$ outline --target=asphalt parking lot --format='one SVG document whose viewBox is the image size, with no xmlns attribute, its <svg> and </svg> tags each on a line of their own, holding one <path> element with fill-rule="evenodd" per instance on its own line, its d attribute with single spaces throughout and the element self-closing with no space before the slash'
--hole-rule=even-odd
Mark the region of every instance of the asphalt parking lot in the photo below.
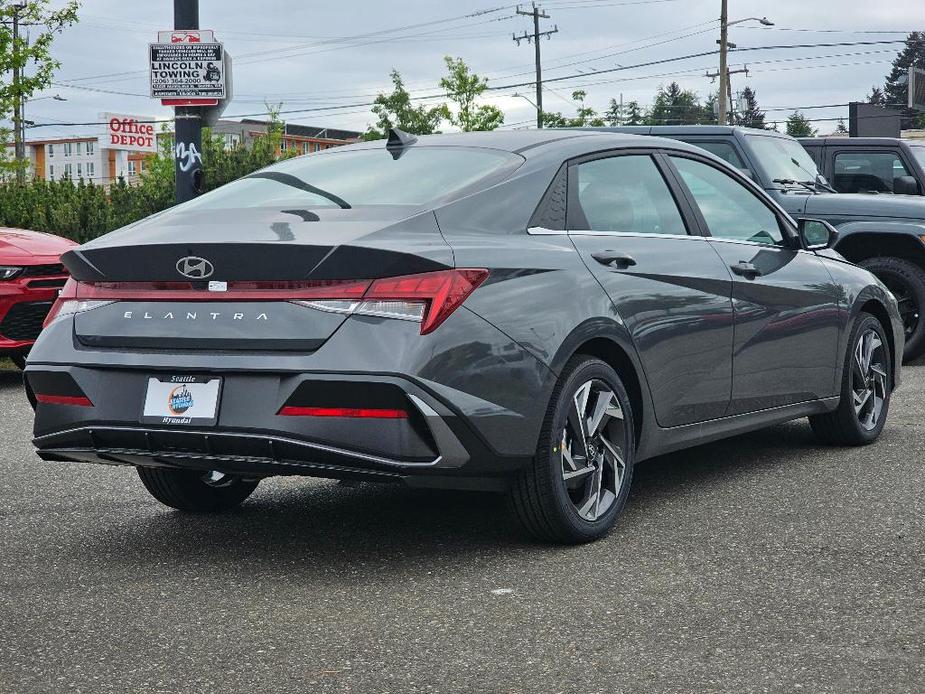
<svg viewBox="0 0 925 694">
<path fill-rule="evenodd" d="M 0 692 L 49 692 L 923 692 L 925 680 L 925 366 L 907 368 L 882 440 L 862 450 L 818 447 L 805 420 L 659 459 L 639 467 L 629 505 L 615 532 L 595 545 L 556 549 L 526 542 L 495 496 L 425 492 L 369 485 L 354 487 L 298 478 L 268 480 L 238 512 L 216 517 L 188 517 L 169 511 L 147 496 L 132 469 L 42 463 L 30 445 L 31 415 L 16 372 L 0 370 Z"/>
</svg>

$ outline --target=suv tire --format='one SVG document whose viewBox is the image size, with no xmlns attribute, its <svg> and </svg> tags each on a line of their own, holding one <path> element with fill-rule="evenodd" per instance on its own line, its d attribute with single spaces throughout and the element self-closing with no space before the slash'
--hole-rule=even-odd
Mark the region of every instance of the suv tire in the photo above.
<svg viewBox="0 0 925 694">
<path fill-rule="evenodd" d="M 910 361 L 925 353 L 925 316 L 920 315 L 925 306 L 925 270 L 912 262 L 900 258 L 890 257 L 876 257 L 861 261 L 859 265 L 873 274 L 879 279 L 893 292 L 900 304 L 900 310 L 905 324 L 908 325 L 908 321 L 915 320 L 914 329 L 907 330 L 903 361 Z"/>
</svg>

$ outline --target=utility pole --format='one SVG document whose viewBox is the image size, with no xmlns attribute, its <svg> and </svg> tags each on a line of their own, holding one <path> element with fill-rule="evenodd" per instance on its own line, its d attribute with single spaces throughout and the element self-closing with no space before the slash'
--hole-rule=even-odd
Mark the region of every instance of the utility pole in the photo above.
<svg viewBox="0 0 925 694">
<path fill-rule="evenodd" d="M 537 128 L 541 129 L 543 125 L 542 79 L 541 58 L 540 38 L 544 36 L 549 39 L 551 35 L 558 32 L 558 28 L 556 24 L 553 30 L 540 31 L 540 19 L 549 19 L 549 15 L 540 9 L 534 2 L 530 11 L 523 10 L 518 6 L 515 14 L 533 17 L 534 28 L 532 34 L 525 32 L 519 36 L 515 34 L 512 38 L 519 46 L 522 41 L 533 42 L 535 49 L 536 91 L 537 123 Z"/>
<path fill-rule="evenodd" d="M 748 76 L 749 70 L 746 65 L 744 68 L 735 70 L 726 69 L 725 90 L 721 85 L 718 97 L 718 106 L 720 110 L 717 118 L 718 124 L 723 125 L 728 124 L 728 116 L 734 112 L 732 95 L 731 80 L 731 75 L 736 74 L 744 74 Z M 719 72 L 711 73 L 707 71 L 706 76 L 714 80 L 722 74 Z M 726 115 L 720 115 L 724 110 Z M 720 85 L 724 84 L 721 78 Z"/>
<path fill-rule="evenodd" d="M 720 38 L 718 42 L 720 46 L 720 52 L 718 102 L 718 123 L 724 126 L 727 122 L 727 93 L 729 81 L 727 62 L 728 40 L 728 0 L 721 0 L 720 34 Z"/>
<path fill-rule="evenodd" d="M 12 18 L 13 89 L 14 107 L 14 150 L 17 167 L 17 181 L 21 184 L 25 182 L 25 151 L 22 88 L 21 82 L 22 74 L 19 62 L 19 44 L 20 12 L 27 8 L 23 2 L 12 6 L 13 13 Z"/>
<path fill-rule="evenodd" d="M 200 107 L 178 106 L 175 110 L 175 145 L 174 149 L 176 192 L 176 202 L 181 203 L 192 199 L 203 192 L 204 177 L 201 158 L 202 146 L 202 112 Z M 199 30 L 199 0 L 174 0 L 174 28 L 178 30 Z"/>
</svg>

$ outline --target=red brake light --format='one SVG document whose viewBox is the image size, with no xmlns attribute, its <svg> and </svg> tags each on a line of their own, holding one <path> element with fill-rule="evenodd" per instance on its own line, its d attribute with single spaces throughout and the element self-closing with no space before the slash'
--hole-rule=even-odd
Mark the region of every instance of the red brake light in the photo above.
<svg viewBox="0 0 925 694">
<path fill-rule="evenodd" d="M 365 300 L 424 301 L 428 304 L 421 323 L 421 334 L 427 334 L 433 331 L 448 318 L 489 275 L 489 271 L 485 269 L 457 269 L 375 280 L 363 298 Z"/>
<path fill-rule="evenodd" d="M 408 415 L 407 411 L 395 409 L 315 407 L 285 406 L 277 413 L 282 416 L 338 417 L 359 418 L 398 419 L 406 419 Z"/>
<path fill-rule="evenodd" d="M 92 402 L 86 396 L 73 396 L 55 395 L 35 394 L 36 402 L 45 404 L 71 406 L 92 407 Z"/>
<path fill-rule="evenodd" d="M 61 310 L 64 303 L 69 300 L 76 298 L 77 294 L 77 283 L 73 278 L 69 278 L 62 289 L 60 290 L 57 298 L 43 321 L 43 328 L 48 326 L 54 319 Z"/>
</svg>

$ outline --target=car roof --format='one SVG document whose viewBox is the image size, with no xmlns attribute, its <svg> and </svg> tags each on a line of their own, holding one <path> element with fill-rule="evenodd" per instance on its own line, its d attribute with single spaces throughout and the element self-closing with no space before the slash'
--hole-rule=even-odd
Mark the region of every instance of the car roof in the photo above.
<svg viewBox="0 0 925 694">
<path fill-rule="evenodd" d="M 902 144 L 913 144 L 905 140 L 899 138 L 881 137 L 863 137 L 859 138 L 830 136 L 825 137 L 805 138 L 797 138 L 801 143 L 812 145 L 822 145 L 832 144 L 846 146 L 866 146 L 881 145 L 879 146 Z"/>
<path fill-rule="evenodd" d="M 736 133 L 772 136 L 791 139 L 789 135 L 770 130 L 732 126 L 706 125 L 642 125 L 635 126 L 598 127 L 590 128 L 594 131 L 633 134 L 644 134 L 658 136 L 675 137 L 681 135 L 732 135 Z"/>
<path fill-rule="evenodd" d="M 520 155 L 527 159 L 570 158 L 609 149 L 634 148 L 654 148 L 701 152 L 698 148 L 675 140 L 629 133 L 596 129 L 531 129 L 526 130 L 454 133 L 420 136 L 408 147 L 464 147 L 496 149 Z M 386 140 L 376 140 L 328 150 L 321 154 L 347 149 L 373 149 L 385 147 Z"/>
</svg>

